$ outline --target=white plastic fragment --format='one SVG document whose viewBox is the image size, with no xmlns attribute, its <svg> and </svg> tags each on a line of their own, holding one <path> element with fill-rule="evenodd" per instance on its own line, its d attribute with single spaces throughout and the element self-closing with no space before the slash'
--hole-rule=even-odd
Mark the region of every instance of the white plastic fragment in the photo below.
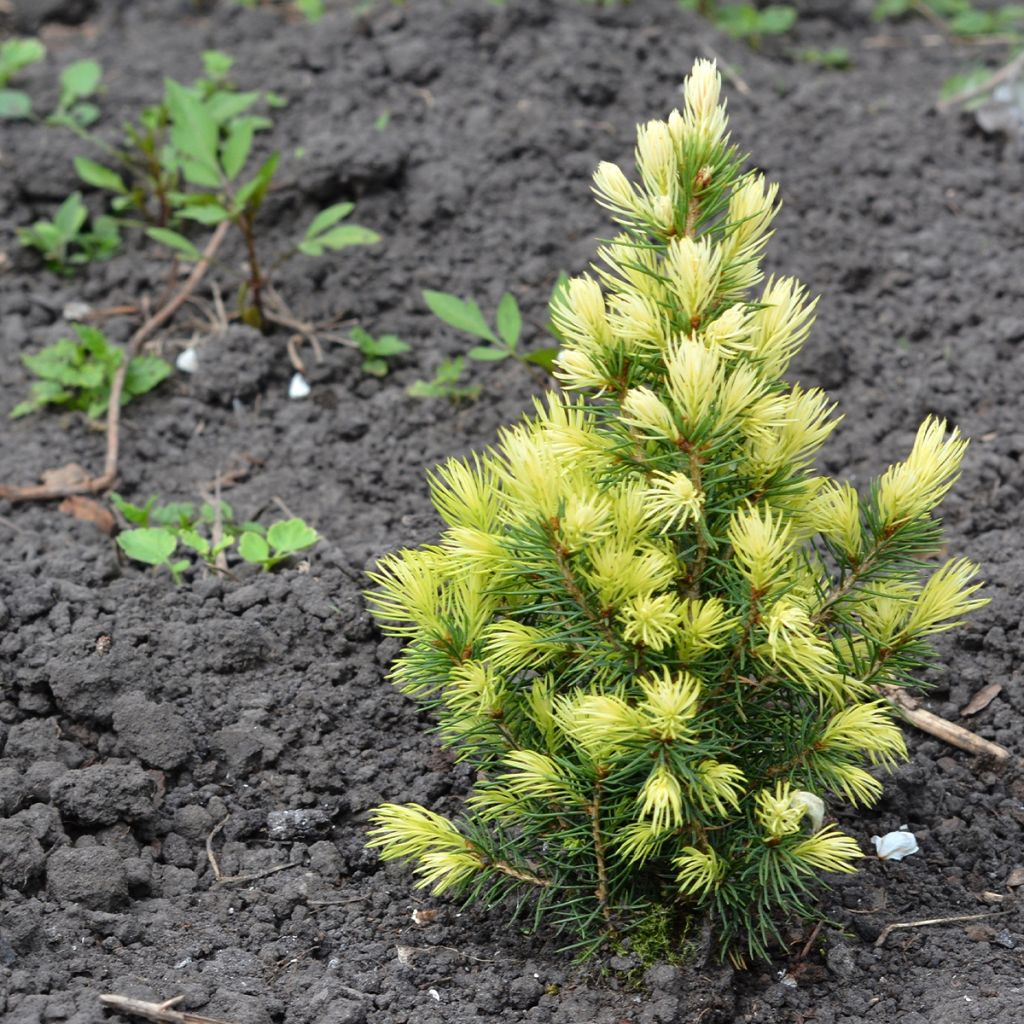
<svg viewBox="0 0 1024 1024">
<path fill-rule="evenodd" d="M 915 835 L 904 825 L 897 831 L 891 832 L 881 837 L 877 836 L 871 837 L 879 859 L 884 860 L 900 861 L 905 857 L 919 852 L 919 847 Z"/>
<path fill-rule="evenodd" d="M 790 806 L 803 806 L 805 814 L 809 817 L 813 832 L 817 832 L 822 826 L 825 809 L 824 801 L 814 793 L 799 790 L 792 793 L 790 799 Z"/>
<path fill-rule="evenodd" d="M 198 368 L 198 356 L 196 350 L 192 347 L 188 347 L 179 354 L 176 360 L 176 366 L 179 371 L 189 374 L 194 374 Z"/>
<path fill-rule="evenodd" d="M 288 393 L 288 397 L 293 400 L 300 400 L 309 396 L 311 388 L 309 384 L 301 373 L 296 372 L 292 377 L 289 386 Z"/>
</svg>

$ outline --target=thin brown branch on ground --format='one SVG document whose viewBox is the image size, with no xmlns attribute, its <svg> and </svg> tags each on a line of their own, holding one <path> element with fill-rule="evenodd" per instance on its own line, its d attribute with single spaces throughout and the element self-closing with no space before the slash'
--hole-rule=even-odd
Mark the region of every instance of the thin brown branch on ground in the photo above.
<svg viewBox="0 0 1024 1024">
<path fill-rule="evenodd" d="M 1010 751 L 1001 745 L 978 736 L 965 728 L 942 718 L 920 707 L 915 699 L 899 688 L 890 686 L 878 687 L 880 693 L 900 710 L 904 718 L 918 729 L 947 743 L 976 755 L 1002 761 L 1010 759 L 1011 755 Z"/>
<path fill-rule="evenodd" d="M 208 834 L 205 845 L 208 860 L 216 882 L 224 884 L 239 883 L 255 881 L 294 867 L 302 866 L 301 862 L 295 861 L 277 865 L 257 872 L 229 876 L 223 874 L 218 860 L 213 850 L 213 841 L 216 836 L 223 828 L 230 817 L 224 817 Z"/>
<path fill-rule="evenodd" d="M 881 947 L 893 931 L 928 926 L 958 923 L 964 923 L 982 920 L 1007 914 L 1010 911 L 995 911 L 969 915 L 962 915 L 908 922 L 893 923 L 886 926 L 882 931 L 874 944 L 876 948 Z"/>
<path fill-rule="evenodd" d="M 173 1009 L 174 1006 L 183 1000 L 185 996 L 178 996 L 162 1003 L 158 1003 L 112 994 L 103 994 L 98 997 L 103 1005 L 114 1012 L 129 1016 L 140 1017 L 161 1024 L 232 1024 L 222 1019 L 203 1016 Z"/>
<path fill-rule="evenodd" d="M 122 360 L 113 377 L 108 402 L 106 432 L 107 447 L 103 474 L 96 476 L 89 476 L 70 484 L 44 484 L 21 487 L 0 484 L 0 498 L 13 502 L 58 500 L 75 495 L 106 492 L 116 482 L 120 444 L 120 423 L 121 399 L 128 367 L 143 345 L 153 334 L 167 323 L 199 284 L 227 233 L 229 222 L 218 226 L 188 278 L 175 295 L 136 330 L 125 347 Z"/>
</svg>

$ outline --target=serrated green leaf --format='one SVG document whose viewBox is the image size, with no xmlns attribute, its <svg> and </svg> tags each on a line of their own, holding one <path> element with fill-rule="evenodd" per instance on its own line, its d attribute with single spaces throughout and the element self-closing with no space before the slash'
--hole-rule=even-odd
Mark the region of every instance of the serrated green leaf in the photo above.
<svg viewBox="0 0 1024 1024">
<path fill-rule="evenodd" d="M 246 531 L 239 537 L 238 548 L 239 554 L 245 561 L 256 564 L 265 564 L 270 556 L 270 550 L 266 540 L 254 532 Z"/>
<path fill-rule="evenodd" d="M 499 302 L 496 313 L 496 325 L 499 336 L 504 340 L 510 349 L 515 349 L 519 341 L 521 330 L 521 313 L 515 297 L 511 293 L 505 292 Z"/>
<path fill-rule="evenodd" d="M 305 240 L 311 239 L 320 234 L 346 217 L 354 210 L 354 202 L 341 202 L 326 208 L 316 215 L 303 236 Z"/>
<path fill-rule="evenodd" d="M 275 523 L 268 528 L 267 535 L 267 540 L 276 553 L 280 555 L 293 553 L 311 546 L 318 540 L 318 533 L 299 518 L 295 518 Z"/>
<path fill-rule="evenodd" d="M 424 289 L 422 294 L 430 310 L 443 321 L 456 329 L 491 342 L 497 344 L 498 340 L 486 322 L 478 305 L 472 300 L 463 300 L 452 294 Z"/>
<path fill-rule="evenodd" d="M 190 260 L 197 261 L 201 258 L 201 254 L 196 246 L 184 236 L 175 231 L 164 228 L 150 228 L 146 230 L 146 235 L 152 239 L 177 251 Z"/>
<path fill-rule="evenodd" d="M 144 527 L 120 532 L 116 539 L 118 545 L 130 559 L 152 565 L 160 565 L 166 563 L 177 546 L 177 538 L 168 530 L 158 527 Z"/>
<path fill-rule="evenodd" d="M 170 364 L 157 356 L 141 355 L 131 360 L 127 369 L 125 377 L 123 401 L 142 395 L 154 388 L 171 374 L 172 368 Z"/>
<path fill-rule="evenodd" d="M 77 155 L 73 161 L 75 169 L 79 177 L 86 183 L 95 187 L 123 194 L 128 190 L 121 176 L 114 171 L 94 161 Z"/>
</svg>

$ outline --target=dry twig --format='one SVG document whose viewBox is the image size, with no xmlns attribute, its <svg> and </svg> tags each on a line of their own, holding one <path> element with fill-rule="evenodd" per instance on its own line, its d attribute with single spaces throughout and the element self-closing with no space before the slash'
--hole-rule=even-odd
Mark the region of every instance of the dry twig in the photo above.
<svg viewBox="0 0 1024 1024">
<path fill-rule="evenodd" d="M 880 688 L 880 692 L 899 709 L 907 721 L 919 729 L 951 745 L 967 751 L 978 756 L 989 757 L 1001 761 L 1008 760 L 1011 755 L 1009 750 L 1001 745 L 985 739 L 960 726 L 946 720 L 920 707 L 917 701 L 898 687 L 885 686 Z"/>
<path fill-rule="evenodd" d="M 74 482 L 57 484 L 47 483 L 22 487 L 0 484 L 0 497 L 13 502 L 57 500 L 75 495 L 106 492 L 116 481 L 119 455 L 121 398 L 128 366 L 148 338 L 171 318 L 199 284 L 227 233 L 230 221 L 218 226 L 188 278 L 179 291 L 137 329 L 127 344 L 120 364 L 113 378 L 108 403 L 106 433 L 107 449 L 103 474 L 93 477 L 87 476 Z"/>
<path fill-rule="evenodd" d="M 896 930 L 907 929 L 936 925 L 971 922 L 1004 915 L 1010 911 L 999 911 L 968 915 L 963 915 L 909 922 L 892 923 L 886 926 L 874 943 L 875 948 L 881 947 L 892 932 Z"/>
<path fill-rule="evenodd" d="M 231 1024 L 221 1019 L 203 1016 L 173 1009 L 185 996 L 178 996 L 159 1004 L 133 998 L 111 994 L 102 994 L 98 997 L 104 1006 L 118 1013 L 142 1018 L 162 1024 Z"/>
<path fill-rule="evenodd" d="M 216 882 L 224 884 L 249 882 L 261 879 L 293 867 L 302 866 L 301 862 L 295 861 L 277 865 L 260 871 L 239 875 L 226 876 L 222 872 L 216 856 L 213 851 L 213 841 L 215 837 L 222 829 L 229 819 L 229 816 L 221 820 L 211 831 L 207 837 L 205 845 L 208 860 Z"/>
</svg>

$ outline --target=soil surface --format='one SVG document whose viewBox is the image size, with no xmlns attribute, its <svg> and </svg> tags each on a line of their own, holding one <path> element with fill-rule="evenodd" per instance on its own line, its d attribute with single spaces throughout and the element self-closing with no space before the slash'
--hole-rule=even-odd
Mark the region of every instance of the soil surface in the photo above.
<svg viewBox="0 0 1024 1024">
<path fill-rule="evenodd" d="M 1024 286 L 1018 259 L 1024 213 L 1021 161 L 1002 140 L 981 135 L 968 116 L 934 112 L 938 86 L 977 54 L 941 41 L 926 22 L 879 26 L 867 1 L 805 0 L 795 34 L 753 52 L 667 0 L 612 9 L 548 0 L 334 3 L 316 28 L 277 9 L 155 0 L 15 4 L 26 25 L 42 17 L 50 58 L 19 79 L 44 111 L 56 101 L 56 68 L 94 54 L 107 70 L 100 135 L 160 96 L 163 75 L 191 81 L 206 47 L 230 52 L 240 86 L 273 89 L 290 100 L 264 141 L 286 154 L 262 221 L 262 245 L 284 249 L 325 204 L 355 200 L 355 220 L 381 232 L 382 245 L 287 264 L 277 288 L 304 321 L 344 318 L 412 344 L 383 380 L 364 376 L 351 349 L 328 345 L 305 401 L 288 400 L 287 336 L 212 330 L 196 306 L 183 311 L 158 343 L 168 357 L 195 342 L 200 372 L 174 377 L 124 411 L 120 490 L 128 499 L 199 500 L 218 477 L 239 518 L 279 516 L 281 504 L 312 522 L 324 537 L 303 565 L 221 579 L 191 569 L 183 586 L 120 560 L 110 537 L 50 505 L 0 505 L 0 1017 L 16 1023 L 105 1020 L 98 993 L 184 1001 L 177 1008 L 242 1024 L 432 1024 L 485 1020 L 604 1024 L 672 1022 L 1007 1022 L 1024 1019 L 1024 926 L 1015 896 L 1023 879 L 1024 784 L 1016 768 L 983 763 L 917 734 L 877 809 L 839 817 L 869 853 L 871 837 L 907 824 L 922 850 L 900 864 L 871 860 L 824 897 L 829 925 L 745 973 L 710 963 L 644 965 L 626 951 L 576 966 L 554 938 L 417 892 L 402 867 L 383 868 L 364 846 L 368 810 L 383 800 L 413 800 L 451 812 L 471 780 L 440 748 L 429 721 L 385 682 L 396 641 L 382 639 L 363 607 L 364 568 L 383 552 L 436 534 L 423 474 L 440 458 L 487 444 L 545 385 L 518 365 L 476 365 L 484 397 L 470 404 L 411 398 L 405 388 L 467 345 L 425 311 L 422 287 L 475 296 L 489 312 L 506 289 L 522 301 L 529 344 L 544 345 L 545 305 L 558 271 L 580 272 L 609 226 L 589 194 L 589 176 L 599 159 L 629 160 L 637 121 L 666 114 L 695 55 L 724 57 L 734 136 L 783 190 L 770 268 L 799 276 L 822 297 L 817 328 L 793 374 L 830 390 L 846 417 L 827 449 L 824 469 L 861 484 L 905 452 L 926 413 L 951 417 L 973 440 L 959 485 L 944 507 L 952 551 L 982 562 L 992 604 L 944 639 L 927 707 L 1021 753 L 1022 721 Z M 1 137 L 0 411 L 6 416 L 29 386 L 19 357 L 70 332 L 61 312 L 73 300 L 104 308 L 160 295 L 168 267 L 153 251 L 133 247 L 66 280 L 48 273 L 14 241 L 14 228 L 46 215 L 78 184 L 70 161 L 86 145 L 56 128 L 4 122 Z M 71 460 L 98 471 L 104 440 L 73 415 L 39 414 L 5 424 L 0 479 L 24 484 Z M 831 73 L 792 58 L 800 47 L 847 46 L 853 68 Z M 984 710 L 962 719 L 969 698 L 990 683 L 1002 689 Z M 229 291 L 241 250 L 230 252 L 209 277 Z M 980 915 L 974 919 L 881 933 L 888 924 Z M 103 327 L 122 343 L 139 321 L 113 317 Z"/>
</svg>

